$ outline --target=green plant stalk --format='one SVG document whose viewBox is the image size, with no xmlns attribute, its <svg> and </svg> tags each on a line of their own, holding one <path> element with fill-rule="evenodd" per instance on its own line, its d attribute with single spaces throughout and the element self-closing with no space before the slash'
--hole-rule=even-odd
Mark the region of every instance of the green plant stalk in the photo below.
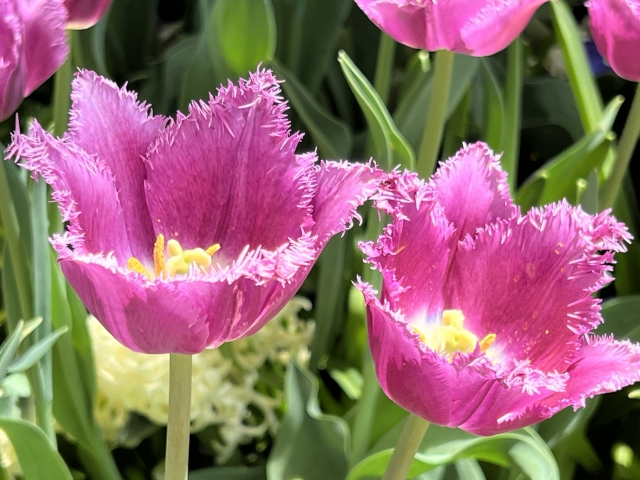
<svg viewBox="0 0 640 480">
<path fill-rule="evenodd" d="M 352 436 L 352 448 L 349 460 L 349 469 L 351 469 L 360 461 L 364 458 L 368 450 L 371 439 L 371 434 L 379 395 L 381 390 L 377 380 L 373 359 L 368 344 L 365 347 L 363 362 L 363 386 L 362 395 L 357 406 L 354 420 Z"/>
<path fill-rule="evenodd" d="M 388 35 L 381 31 L 378 50 L 374 80 L 374 87 L 378 93 L 382 101 L 387 105 L 393 72 L 394 59 L 396 47 L 396 42 Z"/>
<path fill-rule="evenodd" d="M 167 432 L 165 463 L 165 480 L 186 480 L 188 471 L 190 421 L 192 370 L 192 355 L 170 354 L 169 406 Z"/>
<path fill-rule="evenodd" d="M 618 144 L 618 154 L 609 177 L 602 186 L 599 203 L 600 209 L 604 209 L 612 207 L 618 194 L 621 189 L 623 179 L 631 159 L 636 144 L 640 135 L 640 84 L 638 84 L 634 96 L 633 102 Z"/>
<path fill-rule="evenodd" d="M 31 230 L 33 234 L 32 269 L 33 300 L 34 314 L 42 318 L 41 323 L 33 334 L 25 341 L 25 348 L 50 334 L 52 329 L 51 318 L 51 276 L 49 256 L 47 205 L 48 196 L 46 183 L 42 181 L 33 185 L 31 204 Z M 57 446 L 56 436 L 53 423 L 53 394 L 52 371 L 52 355 L 50 350 L 27 372 L 32 389 L 36 413 L 36 423 L 43 431 L 53 446 Z"/>
<path fill-rule="evenodd" d="M 508 174 L 508 182 L 512 193 L 515 192 L 517 181 L 517 173 L 519 154 L 522 100 L 522 93 L 524 74 L 524 56 L 521 38 L 517 38 L 508 48 L 507 52 L 508 56 L 507 74 L 505 90 L 505 121 L 503 124 L 503 139 L 502 143 L 504 151 L 501 161 L 503 168 Z"/>
<path fill-rule="evenodd" d="M 419 175 L 423 178 L 428 178 L 434 171 L 441 142 L 446 118 L 446 111 L 452 75 L 454 58 L 454 53 L 446 50 L 441 50 L 436 53 L 434 65 L 434 76 L 433 87 L 423 135 L 419 151 L 417 162 L 417 170 Z"/>
<path fill-rule="evenodd" d="M 8 246 L 8 250 L 13 267 L 23 319 L 29 319 L 33 318 L 32 302 L 32 291 L 29 276 L 29 269 L 26 262 L 25 252 L 20 241 L 20 237 L 19 226 L 12 198 L 10 194 L 9 186 L 5 169 L 4 158 L 0 167 L 0 214 L 5 232 L 5 236 Z"/>
<path fill-rule="evenodd" d="M 415 455 L 430 424 L 429 422 L 414 414 L 410 414 L 394 449 L 393 453 L 382 480 L 405 480 Z"/>
<path fill-rule="evenodd" d="M 54 127 L 53 132 L 54 136 L 61 136 L 67 129 L 69 117 L 70 99 L 72 75 L 72 56 L 70 52 L 63 64 L 54 75 L 54 94 L 53 113 Z M 70 34 L 70 50 L 73 50 L 72 40 L 74 36 Z"/>
</svg>

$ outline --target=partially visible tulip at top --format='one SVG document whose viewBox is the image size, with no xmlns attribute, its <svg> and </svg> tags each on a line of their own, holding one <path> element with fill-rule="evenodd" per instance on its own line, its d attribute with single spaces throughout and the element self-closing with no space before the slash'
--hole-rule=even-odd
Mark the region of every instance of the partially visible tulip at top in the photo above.
<svg viewBox="0 0 640 480">
<path fill-rule="evenodd" d="M 65 28 L 86 28 L 97 22 L 107 9 L 111 0 L 0 0 L 0 121 L 7 119 L 19 106 L 23 100 L 57 71 L 64 62 L 69 51 Z"/>
<path fill-rule="evenodd" d="M 97 23 L 109 7 L 111 0 L 65 0 L 65 6 L 68 12 L 67 28 L 72 29 L 84 29 L 92 26 Z"/>
<path fill-rule="evenodd" d="M 89 310 L 118 341 L 137 352 L 193 354 L 254 333 L 276 314 L 294 295 L 331 236 L 345 230 L 358 215 L 356 210 L 376 189 L 384 173 L 371 165 L 317 160 L 315 153 L 295 154 L 301 135 L 291 133 L 278 83 L 270 71 L 260 70 L 247 79 L 220 89 L 217 96 L 190 105 L 188 116 L 178 112 L 176 120 L 154 115 L 146 105 L 138 103 L 136 95 L 89 71 L 80 71 L 73 82 L 69 133 L 56 139 L 34 121 L 28 135 L 15 134 L 8 153 L 23 160 L 20 165 L 40 175 L 53 187 L 53 196 L 69 226 L 67 232 L 50 240 L 59 255 L 62 270 Z"/>
<path fill-rule="evenodd" d="M 586 4 L 588 8 L 590 17 L 590 27 L 592 36 L 600 53 L 619 76 L 632 81 L 640 81 L 640 28 L 640 0 L 589 0 Z"/>
<path fill-rule="evenodd" d="M 548 0 L 444 0 L 440 1 L 428 0 L 355 0 L 358 5 L 377 26 L 397 41 L 408 46 L 430 51 L 444 50 L 476 56 L 488 56 L 504 49 L 522 32 L 539 6 Z"/>
<path fill-rule="evenodd" d="M 383 283 L 379 300 L 370 284 L 358 283 L 366 299 L 370 346 L 381 386 L 390 398 L 405 409 L 435 424 L 459 428 L 475 434 L 491 435 L 537 423 L 568 407 L 581 408 L 588 397 L 617 390 L 640 380 L 640 345 L 592 333 L 601 322 L 600 301 L 592 294 L 610 282 L 614 252 L 623 251 L 631 237 L 626 227 L 605 211 L 597 215 L 588 214 L 564 201 L 533 209 L 523 215 L 511 199 L 506 177 L 497 159 L 485 144 L 466 145 L 456 156 L 443 164 L 427 184 L 409 172 L 389 177 L 376 196 L 376 207 L 391 215 L 392 221 L 378 241 L 360 244 L 370 264 L 382 273 Z"/>
</svg>

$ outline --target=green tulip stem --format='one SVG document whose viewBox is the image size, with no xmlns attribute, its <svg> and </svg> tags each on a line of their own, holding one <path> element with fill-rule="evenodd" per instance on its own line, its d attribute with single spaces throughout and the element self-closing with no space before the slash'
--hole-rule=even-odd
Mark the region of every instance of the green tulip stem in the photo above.
<svg viewBox="0 0 640 480">
<path fill-rule="evenodd" d="M 453 70 L 454 53 L 446 50 L 439 50 L 435 56 L 433 87 L 424 130 L 418 156 L 417 165 L 418 174 L 423 178 L 428 178 L 434 171 L 446 121 L 446 113 Z"/>
<path fill-rule="evenodd" d="M 410 414 L 398 440 L 393 453 L 382 480 L 405 480 L 415 455 L 430 424 L 431 423 L 414 414 Z"/>
<path fill-rule="evenodd" d="M 630 162 L 635 146 L 640 135 L 640 82 L 636 88 L 632 105 L 618 144 L 618 154 L 614 164 L 610 175 L 603 185 L 600 197 L 600 205 L 601 209 L 612 207 L 620 190 L 624 176 Z"/>
<path fill-rule="evenodd" d="M 374 86 L 382 101 L 387 105 L 392 78 L 396 44 L 395 40 L 381 31 L 379 43 L 374 81 Z"/>
<path fill-rule="evenodd" d="M 188 471 L 190 422 L 192 369 L 192 355 L 170 354 L 169 406 L 165 463 L 165 480 L 186 480 Z"/>
</svg>

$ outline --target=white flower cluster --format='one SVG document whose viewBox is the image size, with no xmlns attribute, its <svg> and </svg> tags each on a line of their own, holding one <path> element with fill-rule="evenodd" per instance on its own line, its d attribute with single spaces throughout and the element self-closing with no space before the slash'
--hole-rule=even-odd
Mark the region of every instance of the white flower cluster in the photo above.
<svg viewBox="0 0 640 480">
<path fill-rule="evenodd" d="M 218 349 L 208 350 L 193 356 L 193 368 L 191 409 L 192 431 L 196 432 L 208 426 L 216 425 L 222 442 L 213 445 L 220 463 L 226 461 L 239 445 L 276 428 L 278 421 L 275 411 L 280 405 L 282 392 L 276 391 L 275 395 L 266 395 L 255 390 L 259 377 L 258 369 L 267 362 L 285 366 L 294 359 L 303 364 L 308 361 L 308 348 L 313 332 L 313 323 L 299 320 L 298 315 L 300 309 L 310 310 L 311 304 L 306 298 L 296 297 L 289 302 L 277 317 L 252 336 L 235 341 Z M 133 352 L 116 341 L 94 317 L 89 318 L 89 327 L 93 341 L 98 383 L 96 417 L 108 440 L 116 441 L 131 411 L 140 414 L 159 425 L 166 425 L 168 408 L 169 355 L 150 355 Z"/>
<path fill-rule="evenodd" d="M 22 471 L 15 451 L 8 437 L 4 431 L 0 429 L 0 463 L 9 479 L 13 479 L 21 475 Z"/>
</svg>

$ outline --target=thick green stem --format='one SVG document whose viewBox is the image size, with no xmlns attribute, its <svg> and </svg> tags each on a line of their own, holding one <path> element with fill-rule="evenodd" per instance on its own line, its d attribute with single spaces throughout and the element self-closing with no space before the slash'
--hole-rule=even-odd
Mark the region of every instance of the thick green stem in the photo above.
<svg viewBox="0 0 640 480">
<path fill-rule="evenodd" d="M 430 423 L 422 418 L 413 414 L 410 414 L 397 443 L 382 480 L 406 480 L 411 464 Z"/>
<path fill-rule="evenodd" d="M 618 154 L 614 164 L 610 175 L 605 182 L 601 191 L 599 204 L 601 209 L 612 207 L 620 190 L 624 176 L 629 164 L 639 136 L 640 136 L 640 82 L 636 88 L 632 106 L 618 144 Z"/>
<path fill-rule="evenodd" d="M 434 73 L 433 88 L 431 94 L 431 98 L 417 162 L 417 170 L 419 175 L 423 178 L 427 178 L 433 173 L 436 163 L 446 119 L 446 113 L 453 69 L 454 53 L 446 50 L 441 50 L 436 53 L 434 69 Z"/>
<path fill-rule="evenodd" d="M 170 354 L 170 379 L 168 420 L 165 463 L 165 480 L 186 480 L 188 472 L 191 395 L 192 361 L 192 355 Z"/>
<path fill-rule="evenodd" d="M 396 42 L 389 36 L 383 32 L 381 32 L 378 49 L 378 53 L 374 81 L 374 86 L 382 101 L 387 104 L 392 79 Z"/>
<path fill-rule="evenodd" d="M 524 57 L 522 41 L 517 37 L 507 49 L 508 59 L 507 74 L 505 92 L 505 119 L 502 143 L 504 151 L 501 161 L 503 168 L 508 174 L 508 180 L 511 191 L 514 192 L 517 184 L 517 171 L 519 155 L 520 135 L 522 100 L 522 93 L 524 73 Z"/>
</svg>

